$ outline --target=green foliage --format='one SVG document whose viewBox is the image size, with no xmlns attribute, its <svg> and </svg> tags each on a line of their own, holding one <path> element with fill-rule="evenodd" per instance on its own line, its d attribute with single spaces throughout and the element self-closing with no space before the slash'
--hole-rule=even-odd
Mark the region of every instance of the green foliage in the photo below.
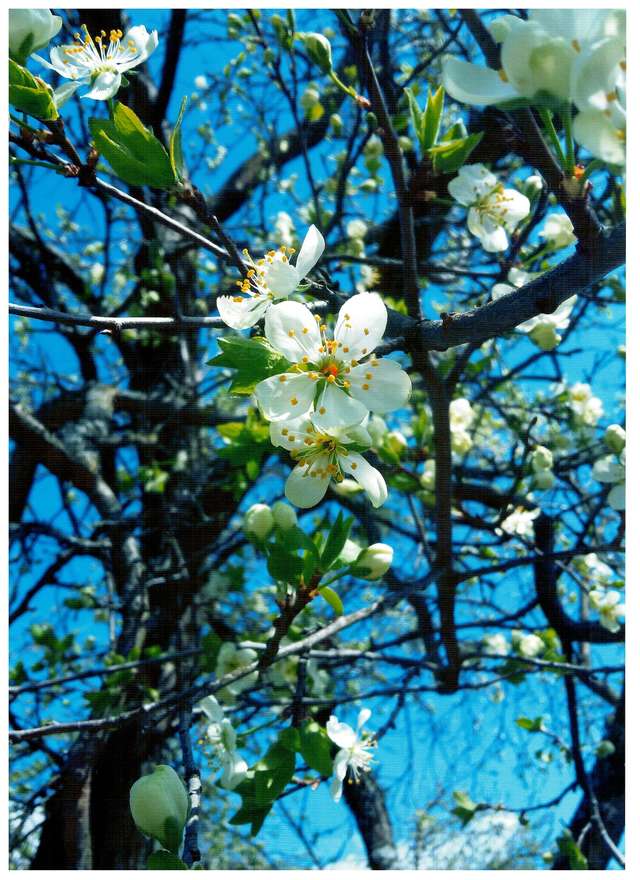
<svg viewBox="0 0 640 880">
<path fill-rule="evenodd" d="M 256 479 L 259 474 L 263 458 L 273 451 L 269 436 L 269 425 L 255 410 L 250 410 L 244 422 L 232 422 L 217 426 L 218 433 L 227 441 L 227 445 L 218 450 L 219 456 L 227 460 L 235 467 L 243 467 L 250 480 Z"/>
<path fill-rule="evenodd" d="M 343 615 L 344 609 L 341 599 L 335 591 L 329 587 L 324 587 L 319 590 L 319 595 L 329 604 L 336 614 L 338 616 Z"/>
<path fill-rule="evenodd" d="M 204 671 L 211 673 L 215 672 L 219 650 L 222 644 L 222 640 L 215 632 L 210 632 L 203 636 L 201 642 L 202 654 L 201 661 Z"/>
<path fill-rule="evenodd" d="M 182 101 L 177 121 L 170 137 L 169 144 L 169 155 L 174 176 L 177 181 L 183 182 L 185 174 L 185 166 L 182 145 L 182 141 L 181 128 L 184 114 L 188 101 L 185 96 Z"/>
<path fill-rule="evenodd" d="M 477 811 L 482 806 L 474 802 L 464 791 L 454 791 L 453 796 L 456 806 L 451 812 L 461 819 L 463 826 L 470 822 L 475 815 Z"/>
<path fill-rule="evenodd" d="M 322 571 L 328 571 L 340 555 L 349 536 L 353 521 L 352 517 L 344 517 L 342 511 L 340 511 L 330 530 L 324 545 L 320 558 L 320 566 Z"/>
<path fill-rule="evenodd" d="M 240 336 L 220 337 L 218 343 L 222 352 L 207 363 L 211 366 L 228 367 L 237 371 L 232 381 L 229 391 L 234 394 L 247 395 L 253 393 L 256 385 L 265 378 L 284 372 L 290 365 L 289 361 L 273 348 L 266 339 L 259 337 L 246 338 Z"/>
<path fill-rule="evenodd" d="M 148 870 L 188 870 L 187 865 L 175 854 L 166 850 L 158 850 L 148 857 L 146 866 Z"/>
<path fill-rule="evenodd" d="M 330 777 L 333 772 L 333 762 L 331 756 L 331 744 L 326 732 L 316 721 L 308 720 L 301 727 L 299 732 L 300 738 L 299 752 L 310 768 L 317 771 L 323 776 Z"/>
<path fill-rule="evenodd" d="M 433 163 L 435 173 L 452 174 L 459 170 L 467 161 L 472 152 L 482 139 L 484 133 L 480 132 L 467 135 L 465 126 L 461 122 L 456 124 L 444 137 L 442 142 L 428 151 Z M 457 127 L 464 129 L 465 134 L 456 138 L 453 133 Z"/>
<path fill-rule="evenodd" d="M 529 732 L 540 732 L 544 730 L 544 722 L 542 716 L 537 716 L 534 720 L 523 716 L 516 719 L 516 724 L 523 729 Z"/>
<path fill-rule="evenodd" d="M 567 829 L 562 836 L 557 839 L 557 843 L 560 854 L 564 856 L 568 859 L 570 870 L 588 870 L 589 866 L 586 858 L 575 841 L 573 839 L 570 832 Z"/>
<path fill-rule="evenodd" d="M 420 111 L 416 98 L 410 89 L 405 89 L 405 94 L 408 100 L 411 117 L 415 134 L 421 147 L 421 151 L 425 154 L 436 144 L 440 127 L 444 104 L 444 90 L 441 85 L 433 95 L 429 92 L 424 111 Z"/>
<path fill-rule="evenodd" d="M 19 111 L 45 121 L 51 121 L 57 119 L 59 115 L 55 104 L 51 88 L 42 80 L 34 76 L 24 67 L 9 59 L 9 103 Z"/>
<path fill-rule="evenodd" d="M 154 135 L 150 129 L 146 128 L 134 112 L 120 102 L 116 102 L 112 119 L 91 118 L 88 122 L 96 150 L 106 159 L 120 178 L 131 185 L 147 185 L 158 188 L 170 188 L 176 183 L 173 162 L 162 144 Z M 174 156 L 177 145 L 174 143 Z"/>
</svg>

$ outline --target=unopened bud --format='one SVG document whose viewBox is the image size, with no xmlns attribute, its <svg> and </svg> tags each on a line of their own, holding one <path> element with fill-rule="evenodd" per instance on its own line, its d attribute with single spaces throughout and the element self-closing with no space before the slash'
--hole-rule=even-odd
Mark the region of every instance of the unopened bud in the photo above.
<svg viewBox="0 0 640 880">
<path fill-rule="evenodd" d="M 553 453 L 545 446 L 537 445 L 533 452 L 531 461 L 533 469 L 536 472 L 549 470 L 553 468 Z"/>
<path fill-rule="evenodd" d="M 177 852 L 188 815 L 189 804 L 187 792 L 183 783 L 173 768 L 167 765 L 158 765 L 151 774 L 143 776 L 134 783 L 130 791 L 130 811 L 136 825 L 142 833 L 159 841 L 164 848 L 172 852 Z"/>
<path fill-rule="evenodd" d="M 604 441 L 606 444 L 614 453 L 619 454 L 626 447 L 626 433 L 624 428 L 617 424 L 613 424 L 608 426 L 605 432 Z"/>
<path fill-rule="evenodd" d="M 274 524 L 274 518 L 271 510 L 268 505 L 262 504 L 253 504 L 247 511 L 244 518 L 243 526 L 245 533 L 248 537 L 254 537 L 260 540 L 264 540 L 269 535 L 273 528 Z"/>
<path fill-rule="evenodd" d="M 312 61 L 321 69 L 323 73 L 328 74 L 332 71 L 332 54 L 331 45 L 326 37 L 318 33 L 302 33 L 300 35 L 303 40 L 307 53 Z"/>
<path fill-rule="evenodd" d="M 370 570 L 368 574 L 363 575 L 364 578 L 370 580 L 376 580 L 384 576 L 391 566 L 393 559 L 393 548 L 387 544 L 381 543 L 376 543 L 368 547 L 361 553 L 356 562 L 358 568 L 366 569 Z"/>
<path fill-rule="evenodd" d="M 273 519 L 276 525 L 284 531 L 288 531 L 298 524 L 297 515 L 292 506 L 282 501 L 278 501 L 273 506 L 271 510 Z"/>
</svg>

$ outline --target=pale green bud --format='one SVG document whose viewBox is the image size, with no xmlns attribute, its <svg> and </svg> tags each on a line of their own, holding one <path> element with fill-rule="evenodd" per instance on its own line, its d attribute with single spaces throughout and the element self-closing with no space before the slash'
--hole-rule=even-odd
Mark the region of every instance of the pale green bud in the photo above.
<svg viewBox="0 0 640 880">
<path fill-rule="evenodd" d="M 347 236 L 351 239 L 363 239 L 367 232 L 367 224 L 363 221 L 359 219 L 353 219 L 347 225 Z"/>
<path fill-rule="evenodd" d="M 341 116 L 337 113 L 333 113 L 330 117 L 329 121 L 332 128 L 334 134 L 338 136 L 341 132 L 343 127 L 343 122 Z"/>
<path fill-rule="evenodd" d="M 556 327 L 554 323 L 541 321 L 530 331 L 528 335 L 530 340 L 536 344 L 542 351 L 550 351 L 556 348 L 562 337 L 556 331 Z"/>
<path fill-rule="evenodd" d="M 318 33 L 301 33 L 300 36 L 303 40 L 309 58 L 321 69 L 323 73 L 328 74 L 332 71 L 332 51 L 330 42 L 326 37 Z"/>
<path fill-rule="evenodd" d="M 388 428 L 383 418 L 378 415 L 372 415 L 367 425 L 367 430 L 374 446 L 378 446 L 383 442 L 388 430 Z"/>
<path fill-rule="evenodd" d="M 535 487 L 541 490 L 547 490 L 552 488 L 555 482 L 555 477 L 551 470 L 543 470 L 535 473 L 534 478 Z"/>
<path fill-rule="evenodd" d="M 402 456 L 407 447 L 407 441 L 403 434 L 399 431 L 391 431 L 386 436 L 384 445 L 392 452 L 399 457 Z"/>
<path fill-rule="evenodd" d="M 536 472 L 549 470 L 553 468 L 553 453 L 546 446 L 537 445 L 533 452 L 531 461 L 533 469 Z"/>
<path fill-rule="evenodd" d="M 398 146 L 402 152 L 407 152 L 413 148 L 413 142 L 409 137 L 405 136 L 400 136 L 398 139 Z"/>
<path fill-rule="evenodd" d="M 604 441 L 609 448 L 616 454 L 620 454 L 626 445 L 626 433 L 624 428 L 617 424 L 613 424 L 608 426 L 605 432 Z"/>
<path fill-rule="evenodd" d="M 243 526 L 245 533 L 249 538 L 254 537 L 260 540 L 264 540 L 269 535 L 273 528 L 274 524 L 274 520 L 272 512 L 268 505 L 262 504 L 254 504 L 246 512 Z"/>
<path fill-rule="evenodd" d="M 610 740 L 604 739 L 598 745 L 596 749 L 596 754 L 598 758 L 604 758 L 610 755 L 615 753 L 616 749 L 614 744 Z"/>
<path fill-rule="evenodd" d="M 62 19 L 56 15 L 52 15 L 48 9 L 10 9 L 9 14 L 9 51 L 11 56 L 20 63 L 24 63 L 26 59 L 30 54 L 47 46 L 51 39 L 58 34 L 62 25 Z"/>
<path fill-rule="evenodd" d="M 302 108 L 306 111 L 310 110 L 319 102 L 320 96 L 320 92 L 316 89 L 312 87 L 308 87 L 303 93 L 300 100 Z"/>
<path fill-rule="evenodd" d="M 147 836 L 155 838 L 166 849 L 172 852 L 177 852 L 188 815 L 189 803 L 187 791 L 182 781 L 173 768 L 167 765 L 158 765 L 151 774 L 143 776 L 134 783 L 130 791 L 130 810 L 134 821 L 139 830 Z"/>
<path fill-rule="evenodd" d="M 381 543 L 372 544 L 362 552 L 358 558 L 356 563 L 358 568 L 370 569 L 368 574 L 362 576 L 369 580 L 376 580 L 384 576 L 391 566 L 393 559 L 393 548 L 387 544 Z"/>
<path fill-rule="evenodd" d="M 432 459 L 425 461 L 423 471 L 420 476 L 420 482 L 423 488 L 429 491 L 433 491 L 435 487 L 435 480 L 436 476 L 435 469 L 435 460 Z"/>
<path fill-rule="evenodd" d="M 292 506 L 282 501 L 277 501 L 272 508 L 272 514 L 275 524 L 280 527 L 283 531 L 287 531 L 296 526 L 298 521 L 296 512 Z"/>
</svg>

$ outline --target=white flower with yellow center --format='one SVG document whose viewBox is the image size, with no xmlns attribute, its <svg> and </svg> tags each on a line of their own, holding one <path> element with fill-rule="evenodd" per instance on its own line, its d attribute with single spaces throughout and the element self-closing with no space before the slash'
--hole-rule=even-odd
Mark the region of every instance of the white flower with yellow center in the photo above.
<svg viewBox="0 0 640 880">
<path fill-rule="evenodd" d="M 275 302 L 286 298 L 291 295 L 317 263 L 325 250 L 325 240 L 315 225 L 311 225 L 302 244 L 295 266 L 290 264 L 290 258 L 295 249 L 282 245 L 278 251 L 272 249 L 262 258 L 254 262 L 247 249 L 243 252 L 249 265 L 246 278 L 237 283 L 242 293 L 249 296 L 225 296 L 217 298 L 217 306 L 221 319 L 229 326 L 237 330 L 250 328 L 263 318 L 271 305 Z"/>
<path fill-rule="evenodd" d="M 207 728 L 207 737 L 220 761 L 223 771 L 219 784 L 225 789 L 234 790 L 247 775 L 248 765 L 236 750 L 237 737 L 231 722 L 224 716 L 224 712 L 214 696 L 208 696 L 198 704 L 210 722 Z"/>
<path fill-rule="evenodd" d="M 561 340 L 558 330 L 566 329 L 569 324 L 572 309 L 577 299 L 576 294 L 563 302 L 553 313 L 540 315 L 519 324 L 515 329 L 527 334 L 531 340 L 543 351 L 549 351 L 555 348 Z M 538 276 L 534 273 L 529 273 L 514 267 L 508 273 L 508 283 L 499 283 L 493 286 L 491 294 L 492 300 L 496 300 L 531 282 Z"/>
<path fill-rule="evenodd" d="M 84 24 L 80 32 L 74 35 L 76 43 L 52 48 L 50 52 L 50 62 L 38 56 L 34 56 L 42 64 L 65 78 L 74 81 L 65 88 L 63 100 L 67 100 L 81 85 L 90 84 L 92 88 L 83 97 L 99 100 L 107 100 L 115 96 L 122 84 L 122 74 L 146 61 L 158 45 L 158 34 L 155 30 L 150 33 L 141 25 L 130 28 L 124 36 L 121 30 L 111 29 L 108 41 L 105 30 L 93 39 Z"/>
<path fill-rule="evenodd" d="M 509 245 L 509 234 L 513 233 L 517 225 L 530 213 L 530 200 L 516 189 L 506 189 L 484 165 L 478 163 L 464 166 L 459 171 L 457 177 L 449 182 L 448 191 L 457 202 L 468 208 L 467 223 L 470 232 L 480 239 L 483 248 L 490 253 L 505 251 Z"/>
<path fill-rule="evenodd" d="M 352 296 L 339 310 L 333 340 L 327 338 L 327 327 L 301 303 L 291 302 L 278 303 L 269 309 L 265 321 L 265 335 L 271 345 L 293 364 L 289 371 L 265 379 L 256 385 L 255 394 L 266 419 L 278 422 L 309 415 L 317 429 L 324 430 L 361 424 L 369 412 L 385 413 L 406 405 L 411 389 L 411 382 L 406 372 L 393 360 L 376 358 L 373 352 L 383 339 L 387 320 L 387 310 L 380 297 L 372 292 Z"/>
<path fill-rule="evenodd" d="M 334 760 L 333 767 L 334 778 L 331 787 L 332 797 L 336 803 L 342 798 L 344 780 L 349 770 L 357 783 L 360 771 L 369 772 L 372 759 L 371 749 L 375 747 L 375 742 L 370 738 L 360 733 L 361 729 L 371 716 L 371 710 L 364 708 L 359 712 L 357 726 L 355 730 L 345 723 L 339 722 L 336 716 L 331 716 L 326 727 L 328 737 L 340 748 Z"/>
<path fill-rule="evenodd" d="M 270 428 L 272 443 L 289 451 L 296 464 L 285 484 L 285 494 L 289 501 L 297 507 L 306 508 L 312 507 L 323 498 L 332 480 L 339 484 L 348 476 L 353 477 L 367 494 L 373 506 L 377 508 L 383 504 L 387 497 L 387 486 L 382 476 L 360 453 L 371 446 L 370 437 L 363 425 L 345 428 L 318 429 L 306 416 L 286 422 L 272 422 Z"/>
</svg>

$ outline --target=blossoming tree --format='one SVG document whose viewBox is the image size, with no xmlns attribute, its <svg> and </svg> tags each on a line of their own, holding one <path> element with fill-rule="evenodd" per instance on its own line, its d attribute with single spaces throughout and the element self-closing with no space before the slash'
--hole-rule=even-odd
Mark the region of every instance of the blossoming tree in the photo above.
<svg viewBox="0 0 640 880">
<path fill-rule="evenodd" d="M 625 19 L 621 10 L 522 10 L 506 15 L 477 10 L 272 11 L 166 10 L 138 16 L 138 11 L 17 9 L 9 17 L 11 324 L 11 682 L 11 865 L 68 870 L 331 866 L 345 854 L 376 869 L 442 866 L 442 836 L 479 838 L 498 823 L 506 837 L 501 859 L 479 847 L 460 867 L 602 868 L 622 863 L 624 788 L 623 577 L 626 441 L 621 393 L 625 183 Z M 361 850 L 350 849 L 349 814 L 360 832 Z M 298 848 L 279 846 L 283 822 Z M 504 772 L 514 754 L 524 773 Z"/>
</svg>

